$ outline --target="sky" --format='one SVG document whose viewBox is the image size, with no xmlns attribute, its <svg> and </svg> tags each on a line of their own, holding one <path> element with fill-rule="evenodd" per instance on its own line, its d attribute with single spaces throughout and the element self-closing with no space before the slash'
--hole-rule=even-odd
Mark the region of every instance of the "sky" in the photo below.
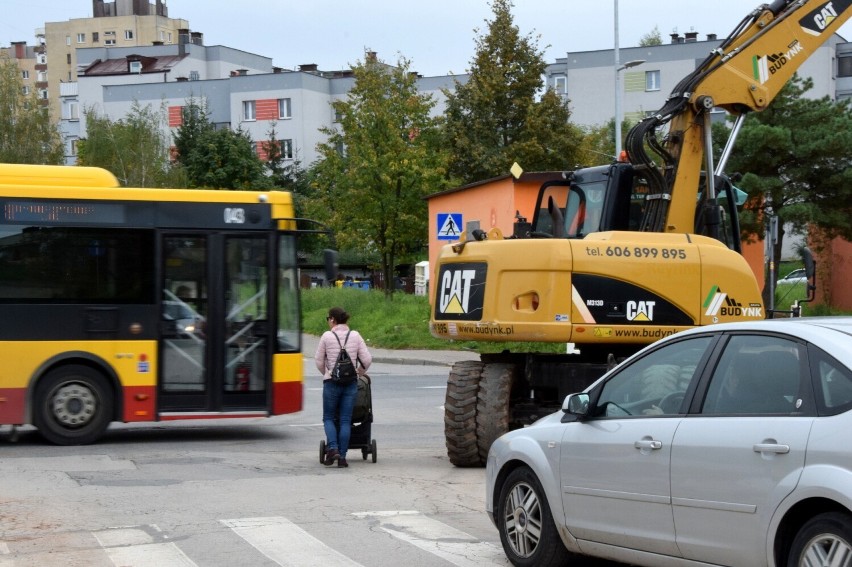
<svg viewBox="0 0 852 567">
<path fill-rule="evenodd" d="M 364 51 L 375 51 L 382 62 L 395 63 L 401 56 L 411 62 L 410 68 L 424 76 L 466 73 L 476 50 L 475 38 L 485 34 L 492 12 L 487 0 L 167 0 L 169 17 L 187 20 L 192 31 L 202 33 L 205 45 L 221 45 L 272 58 L 273 65 L 292 70 L 303 64 L 317 64 L 321 70 L 341 70 L 364 60 Z M 762 3 L 739 0 L 716 0 L 710 4 L 697 0 L 514 0 L 513 17 L 522 35 L 538 36 L 538 45 L 549 64 L 569 51 L 611 50 L 614 45 L 614 5 L 618 3 L 620 48 L 636 46 L 641 38 L 657 28 L 665 43 L 670 41 L 669 33 L 696 31 L 701 41 L 711 32 L 725 38 L 748 13 Z M 15 40 L 34 44 L 34 30 L 45 23 L 92 17 L 92 0 L 0 0 L 0 46 L 5 47 Z M 839 32 L 852 41 L 852 19 Z"/>
</svg>

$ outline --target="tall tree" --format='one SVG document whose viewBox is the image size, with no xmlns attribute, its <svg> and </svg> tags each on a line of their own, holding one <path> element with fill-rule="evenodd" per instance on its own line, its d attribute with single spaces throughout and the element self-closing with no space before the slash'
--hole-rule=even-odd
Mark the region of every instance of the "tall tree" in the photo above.
<svg viewBox="0 0 852 567">
<path fill-rule="evenodd" d="M 327 141 L 317 147 L 322 157 L 315 166 L 315 185 L 320 198 L 312 201 L 311 217 L 326 219 L 335 230 L 341 247 L 375 251 L 380 260 L 387 296 L 392 293 L 396 262 L 413 259 L 414 254 L 421 253 L 428 239 L 426 195 L 445 187 L 446 155 L 440 144 L 437 119 L 429 115 L 435 103 L 431 97 L 418 92 L 416 75 L 409 71 L 410 62 L 401 57 L 395 66 L 389 66 L 370 56 L 354 68 L 355 84 L 345 100 L 333 102 L 333 107 L 339 118 L 339 128 L 326 128 Z"/>
<path fill-rule="evenodd" d="M 102 167 L 111 171 L 123 186 L 140 187 L 183 186 L 171 168 L 169 140 L 165 130 L 165 109 L 154 110 L 150 105 L 142 107 L 135 101 L 130 111 L 124 118 L 114 121 L 89 109 L 85 111 L 86 129 L 86 138 L 79 141 L 78 164 L 82 165 Z"/>
<path fill-rule="evenodd" d="M 258 156 L 248 135 L 240 130 L 235 132 L 229 129 L 216 129 L 211 122 L 204 102 L 191 98 L 182 110 L 182 122 L 175 134 L 174 138 L 177 162 L 184 168 L 190 187 L 224 189 L 267 189 L 271 187 L 271 182 L 265 174 L 265 168 Z"/>
<path fill-rule="evenodd" d="M 747 209 L 741 216 L 743 231 L 748 235 L 763 236 L 770 216 L 777 216 L 779 220 L 779 239 L 772 256 L 777 264 L 780 259 L 786 225 L 804 235 L 811 226 L 818 228 L 827 236 L 841 236 L 852 240 L 852 156 L 848 153 L 852 143 L 852 111 L 848 101 L 835 102 L 826 97 L 814 101 L 803 96 L 814 84 L 795 75 L 766 110 L 749 117 L 744 125 L 728 171 L 746 172 L 738 186 L 749 194 Z"/>
<path fill-rule="evenodd" d="M 35 89 L 26 96 L 20 69 L 15 61 L 7 58 L 0 58 L 0 162 L 55 165 L 63 162 L 64 150 L 61 138 L 57 127 L 50 119 L 48 107 L 41 105 Z"/>
<path fill-rule="evenodd" d="M 467 83 L 456 82 L 454 91 L 446 91 L 447 103 L 445 137 L 452 154 L 450 171 L 466 183 L 505 174 L 516 160 L 525 170 L 568 169 L 578 162 L 576 154 L 582 135 L 578 128 L 568 123 L 570 115 L 566 102 L 554 93 L 547 93 L 536 101 L 543 88 L 543 77 L 546 67 L 543 53 L 538 47 L 538 39 L 530 36 L 522 36 L 513 21 L 511 0 L 492 0 L 493 19 L 489 22 L 487 34 L 476 38 L 476 51 L 472 61 Z"/>
</svg>

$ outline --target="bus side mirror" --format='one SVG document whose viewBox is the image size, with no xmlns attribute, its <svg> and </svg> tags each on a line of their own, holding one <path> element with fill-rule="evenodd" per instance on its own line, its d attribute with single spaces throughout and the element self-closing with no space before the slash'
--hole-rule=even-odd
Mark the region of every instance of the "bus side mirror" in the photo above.
<svg viewBox="0 0 852 567">
<path fill-rule="evenodd" d="M 336 279 L 339 272 L 338 253 L 336 250 L 326 249 L 323 252 L 325 271 L 325 279 L 331 285 Z"/>
</svg>

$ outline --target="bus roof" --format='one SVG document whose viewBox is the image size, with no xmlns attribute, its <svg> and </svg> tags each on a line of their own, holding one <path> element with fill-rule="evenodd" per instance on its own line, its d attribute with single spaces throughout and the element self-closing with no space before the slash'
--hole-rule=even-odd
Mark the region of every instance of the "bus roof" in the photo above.
<svg viewBox="0 0 852 567">
<path fill-rule="evenodd" d="M 286 191 L 258 191 L 202 189 L 125 188 L 120 186 L 115 176 L 106 169 L 94 167 L 13 164 L 0 164 L 0 197 L 84 200 L 164 201 L 183 202 L 242 203 L 264 203 L 292 205 L 292 195 Z"/>
</svg>

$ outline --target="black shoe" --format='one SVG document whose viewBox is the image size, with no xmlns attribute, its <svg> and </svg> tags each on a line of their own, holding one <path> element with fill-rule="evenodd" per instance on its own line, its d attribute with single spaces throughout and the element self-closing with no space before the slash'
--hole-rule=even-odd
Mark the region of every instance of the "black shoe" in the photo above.
<svg viewBox="0 0 852 567">
<path fill-rule="evenodd" d="M 340 456 L 338 449 L 330 449 L 326 451 L 325 458 L 323 464 L 326 466 L 330 466 L 334 464 L 334 462 L 338 460 Z"/>
<path fill-rule="evenodd" d="M 339 457 L 338 462 L 338 467 L 341 468 L 348 468 L 348 464 L 345 458 L 341 457 Z"/>
</svg>

